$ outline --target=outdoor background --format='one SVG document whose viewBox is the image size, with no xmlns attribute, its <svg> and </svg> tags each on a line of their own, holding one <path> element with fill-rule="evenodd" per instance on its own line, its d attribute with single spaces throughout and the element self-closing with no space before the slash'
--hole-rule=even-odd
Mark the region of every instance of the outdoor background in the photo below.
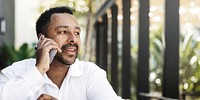
<svg viewBox="0 0 200 100">
<path fill-rule="evenodd" d="M 35 57 L 35 53 L 34 48 L 37 41 L 37 37 L 35 31 L 35 23 L 40 14 L 46 9 L 56 6 L 67 6 L 71 8 L 75 13 L 73 14 L 77 17 L 82 29 L 81 37 L 82 43 L 82 47 L 79 56 L 80 60 L 96 62 L 95 49 L 95 40 L 94 33 L 95 35 L 94 21 L 96 20 L 95 15 L 100 8 L 106 0 L 14 0 L 12 1 L 0 0 L 0 19 L 1 23 L 0 42 L 0 70 L 16 61 L 31 57 Z M 186 94 L 188 100 L 193 99 L 199 99 L 200 95 L 200 4 L 199 0 L 180 0 L 179 14 L 180 16 L 180 42 L 179 53 L 180 57 L 179 66 L 179 86 L 180 94 Z M 163 58 L 165 45 L 164 40 L 164 0 L 150 0 L 150 9 L 149 13 L 150 21 L 150 36 L 150 43 L 149 76 L 150 88 L 150 92 L 156 95 L 161 95 L 162 88 L 162 78 Z M 131 17 L 130 15 L 131 23 L 131 88 L 132 99 L 136 99 L 136 73 L 138 46 L 138 0 L 131 0 Z M 122 21 L 123 17 L 122 13 L 120 9 L 122 9 L 120 0 L 116 0 L 116 4 L 117 4 L 119 8 L 119 12 L 117 17 L 119 25 L 118 28 L 118 33 L 122 32 Z M 119 56 L 123 55 L 122 54 L 121 47 L 122 36 L 119 35 L 118 39 L 119 43 L 118 47 L 119 49 Z M 106 11 L 108 15 L 108 19 L 112 17 L 110 10 Z M 112 67 L 110 61 L 108 61 L 108 68 Z M 119 61 L 119 71 L 121 68 L 121 61 Z M 110 81 L 110 71 L 108 71 L 108 77 Z M 118 95 L 121 95 L 120 88 Z M 121 80 L 121 76 L 119 74 L 119 79 Z M 108 37 L 108 42 L 111 41 Z M 120 80 L 119 84 L 122 85 Z M 109 55 L 110 53 L 113 51 L 109 51 Z"/>
</svg>

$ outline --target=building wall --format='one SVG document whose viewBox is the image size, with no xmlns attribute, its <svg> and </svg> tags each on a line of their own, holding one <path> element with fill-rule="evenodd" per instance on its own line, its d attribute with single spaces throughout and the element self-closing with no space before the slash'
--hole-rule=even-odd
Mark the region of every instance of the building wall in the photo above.
<svg viewBox="0 0 200 100">
<path fill-rule="evenodd" d="M 29 43 L 27 44 L 31 45 L 37 42 L 37 38 L 35 28 L 35 23 L 38 17 L 38 13 L 39 1 L 37 0 L 16 0 L 15 3 L 15 26 L 16 24 L 15 29 L 15 47 L 18 48 L 24 43 Z"/>
<path fill-rule="evenodd" d="M 37 42 L 37 38 L 35 32 L 35 20 L 37 19 L 38 7 L 39 3 L 38 0 L 35 1 L 31 0 L 0 0 L 0 18 L 2 18 L 3 17 L 6 21 L 6 33 L 3 35 L 0 34 L 0 45 L 2 45 L 4 43 L 10 44 L 15 46 L 16 48 L 20 47 L 23 43 L 33 44 L 33 43 Z"/>
<path fill-rule="evenodd" d="M 6 22 L 6 33 L 4 35 L 0 35 L 0 45 L 2 45 L 2 43 L 14 44 L 14 24 L 15 26 L 14 21 L 14 15 L 15 17 L 14 8 L 15 4 L 14 6 L 14 0 L 0 0 L 0 17 L 1 17 L 5 18 Z"/>
</svg>

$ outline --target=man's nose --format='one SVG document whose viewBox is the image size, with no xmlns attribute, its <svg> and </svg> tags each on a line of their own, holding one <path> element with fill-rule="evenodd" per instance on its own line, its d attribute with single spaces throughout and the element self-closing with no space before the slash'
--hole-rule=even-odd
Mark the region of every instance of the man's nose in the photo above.
<svg viewBox="0 0 200 100">
<path fill-rule="evenodd" d="M 68 42 L 71 43 L 75 43 L 77 40 L 75 34 L 73 32 L 69 34 L 68 37 Z"/>
</svg>

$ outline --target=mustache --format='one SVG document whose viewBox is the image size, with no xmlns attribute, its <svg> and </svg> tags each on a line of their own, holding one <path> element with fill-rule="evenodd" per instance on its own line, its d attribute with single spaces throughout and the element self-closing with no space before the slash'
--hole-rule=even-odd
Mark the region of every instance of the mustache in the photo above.
<svg viewBox="0 0 200 100">
<path fill-rule="evenodd" d="M 76 47 L 76 49 L 78 49 L 78 45 L 76 44 L 64 44 L 61 48 L 61 50 L 64 50 L 68 48 L 69 47 Z"/>
</svg>

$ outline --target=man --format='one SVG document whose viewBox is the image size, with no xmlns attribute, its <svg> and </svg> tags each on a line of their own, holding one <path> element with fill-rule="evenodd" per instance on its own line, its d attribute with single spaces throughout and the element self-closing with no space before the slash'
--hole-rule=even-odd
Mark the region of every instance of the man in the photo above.
<svg viewBox="0 0 200 100">
<path fill-rule="evenodd" d="M 6 68 L 1 71 L 0 76 L 0 100 L 117 100 L 117 96 L 109 83 L 106 78 L 106 73 L 101 69 L 93 63 L 80 61 L 76 58 L 80 49 L 80 37 L 81 29 L 76 19 L 68 8 L 64 7 L 56 7 L 48 10 L 43 13 L 39 18 L 36 24 L 37 35 L 40 41 L 38 43 L 36 53 L 36 59 L 28 59 L 21 61 L 17 62 Z M 56 50 L 57 52 L 52 62 L 50 62 L 49 52 L 52 50 Z"/>
</svg>

